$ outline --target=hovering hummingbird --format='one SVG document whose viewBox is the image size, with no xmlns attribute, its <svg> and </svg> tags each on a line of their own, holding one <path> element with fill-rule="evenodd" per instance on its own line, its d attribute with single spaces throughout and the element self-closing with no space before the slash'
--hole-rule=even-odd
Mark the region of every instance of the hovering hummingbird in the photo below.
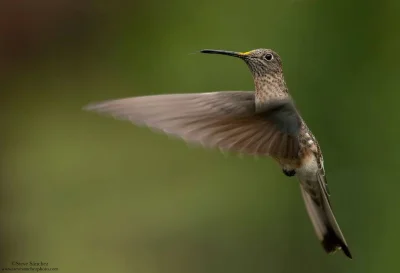
<svg viewBox="0 0 400 273">
<path fill-rule="evenodd" d="M 188 142 L 201 144 L 207 147 L 216 147 L 222 150 L 260 156 L 270 156 L 279 163 L 285 175 L 290 176 L 297 176 L 300 182 L 300 189 L 317 236 L 321 242 L 326 252 L 331 253 L 340 248 L 348 258 L 352 257 L 344 237 L 334 216 L 330 202 L 329 197 L 322 153 L 317 141 L 301 117 L 288 91 L 284 78 L 281 59 L 277 53 L 269 49 L 258 49 L 246 52 L 237 52 L 206 49 L 199 51 L 203 53 L 228 55 L 242 59 L 248 66 L 254 79 L 255 91 L 227 91 L 204 93 L 158 95 L 127 98 L 96 103 L 88 105 L 85 109 L 108 114 L 118 118 L 128 120 L 137 125 L 143 125 L 183 139 Z"/>
</svg>

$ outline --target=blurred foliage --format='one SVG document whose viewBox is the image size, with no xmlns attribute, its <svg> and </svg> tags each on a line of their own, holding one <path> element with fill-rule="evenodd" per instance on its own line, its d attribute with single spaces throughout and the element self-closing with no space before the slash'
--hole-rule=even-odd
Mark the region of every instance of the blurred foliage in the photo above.
<svg viewBox="0 0 400 273">
<path fill-rule="evenodd" d="M 3 263 L 8 266 L 13 261 L 44 261 L 64 272 L 135 272 L 148 273 L 171 272 L 177 273 L 214 272 L 395 272 L 400 269 L 397 259 L 400 219 L 397 215 L 399 186 L 398 159 L 399 116 L 398 111 L 400 26 L 398 1 L 346 1 L 288 0 L 235 2 L 226 0 L 193 2 L 180 0 L 164 1 L 97 1 L 59 0 L 20 1 L 6 0 L 0 3 L 0 92 L 3 135 L 1 145 L 1 222 Z M 235 59 L 191 53 L 203 48 L 212 48 L 243 51 L 262 47 L 275 49 L 282 56 L 288 86 L 302 114 L 322 146 L 336 215 L 354 256 L 354 261 L 347 260 L 341 253 L 331 256 L 326 255 L 317 241 L 303 205 L 296 180 L 285 177 L 271 159 L 240 158 L 230 155 L 221 155 L 218 151 L 187 147 L 184 143 L 150 131 L 81 111 L 88 102 L 136 95 L 227 90 L 252 90 L 253 83 L 246 66 Z"/>
</svg>

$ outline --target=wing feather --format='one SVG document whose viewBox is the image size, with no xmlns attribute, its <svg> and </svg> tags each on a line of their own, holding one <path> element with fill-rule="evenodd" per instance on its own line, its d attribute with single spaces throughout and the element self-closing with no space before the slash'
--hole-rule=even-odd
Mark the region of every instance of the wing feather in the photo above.
<svg viewBox="0 0 400 273">
<path fill-rule="evenodd" d="M 284 99 L 274 100 L 256 109 L 254 92 L 246 91 L 224 91 L 210 93 L 158 95 L 137 97 L 113 100 L 88 105 L 85 109 L 114 116 L 115 118 L 128 120 L 137 125 L 141 125 L 179 137 L 188 142 L 201 144 L 208 147 L 217 147 L 223 150 L 233 151 L 253 155 L 269 155 L 282 158 L 298 158 L 299 144 L 298 136 L 301 124 L 301 120 L 291 99 Z"/>
</svg>

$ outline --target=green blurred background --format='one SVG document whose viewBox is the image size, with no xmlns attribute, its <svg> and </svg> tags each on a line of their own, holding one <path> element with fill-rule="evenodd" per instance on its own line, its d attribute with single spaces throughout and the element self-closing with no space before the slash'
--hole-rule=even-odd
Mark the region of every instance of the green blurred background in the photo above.
<svg viewBox="0 0 400 273">
<path fill-rule="evenodd" d="M 23 1 L 5 0 L 0 3 L 0 106 L 2 135 L 0 145 L 2 267 L 10 265 L 12 261 L 43 261 L 63 272 L 207 273 L 234 272 L 363 272 L 398 272 L 400 268 L 398 261 L 400 220 L 399 209 L 399 121 L 400 1 L 251 0 L 244 2 L 221 0 L 207 1 L 161 0 L 122 1 L 54 0 Z M 253 90 L 253 82 L 245 64 L 233 58 L 195 54 L 189 54 L 203 48 L 245 51 L 256 48 L 272 48 L 282 56 L 288 86 L 302 114 L 323 148 L 333 206 L 354 258 L 351 262 L 341 252 L 331 256 L 325 254 L 315 236 L 300 195 L 297 181 L 284 176 L 272 160 L 222 155 L 218 151 L 189 147 L 184 143 L 129 124 L 82 111 L 82 106 L 93 101 L 149 94 L 199 92 L 226 90 Z"/>
</svg>

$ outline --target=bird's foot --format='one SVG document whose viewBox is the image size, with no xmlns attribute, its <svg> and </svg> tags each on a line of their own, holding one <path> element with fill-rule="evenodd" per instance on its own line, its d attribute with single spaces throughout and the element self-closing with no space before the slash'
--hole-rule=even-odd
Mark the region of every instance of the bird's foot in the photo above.
<svg viewBox="0 0 400 273">
<path fill-rule="evenodd" d="M 296 173 L 296 171 L 294 170 L 290 170 L 282 169 L 284 174 L 289 177 L 291 177 L 295 175 Z"/>
</svg>

